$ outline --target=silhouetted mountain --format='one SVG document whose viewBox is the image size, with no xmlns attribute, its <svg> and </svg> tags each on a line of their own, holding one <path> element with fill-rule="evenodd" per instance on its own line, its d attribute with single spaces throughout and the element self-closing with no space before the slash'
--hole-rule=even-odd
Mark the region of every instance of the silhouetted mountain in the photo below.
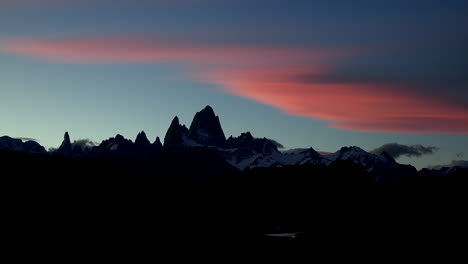
<svg viewBox="0 0 468 264">
<path fill-rule="evenodd" d="M 151 144 L 146 135 L 144 131 L 143 131 L 139 133 L 136 138 L 135 143 L 134 143 L 136 147 L 141 148 L 148 148 L 152 145 Z"/>
<path fill-rule="evenodd" d="M 6 136 L 2 136 L 4 137 L 0 137 L 0 150 L 9 150 L 14 151 L 31 153 L 46 154 L 47 152 L 43 146 L 34 141 L 28 141 L 24 143 L 21 139 L 16 139 Z"/>
<path fill-rule="evenodd" d="M 72 150 L 72 146 L 69 134 L 68 132 L 65 132 L 64 139 L 60 147 L 57 149 L 56 153 L 57 155 L 68 156 L 66 157 L 71 156 L 73 155 Z"/>
<path fill-rule="evenodd" d="M 321 166 L 328 164 L 328 160 L 326 159 L 316 151 L 312 148 L 307 148 L 309 149 L 296 149 L 285 151 L 282 152 L 282 159 L 284 164 L 295 165 L 313 164 Z"/>
<path fill-rule="evenodd" d="M 345 147 L 334 153 L 323 156 L 312 148 L 279 151 L 275 143 L 266 138 L 256 138 L 249 132 L 227 139 L 222 146 L 204 145 L 189 137 L 189 130 L 175 118 L 166 136 L 167 147 L 163 147 L 158 137 L 151 145 L 144 132 L 139 133 L 134 143 L 120 135 L 106 140 L 87 153 L 79 151 L 66 132 L 61 148 L 64 154 L 72 147 L 72 156 L 42 155 L 0 150 L 0 161 L 7 166 L 2 167 L 2 186 L 8 186 L 6 196 L 15 197 L 9 204 L 12 212 L 4 211 L 12 237 L 62 237 L 56 241 L 63 241 L 63 235 L 76 242 L 78 237 L 91 240 L 97 237 L 130 241 L 160 241 L 192 239 L 197 242 L 201 239 L 228 240 L 270 240 L 263 234 L 301 233 L 301 239 L 320 245 L 338 241 L 352 242 L 357 236 L 373 243 L 392 237 L 400 239 L 411 234 L 418 237 L 433 236 L 445 232 L 460 234 L 468 220 L 462 209 L 468 199 L 465 190 L 468 185 L 468 169 L 424 170 L 417 173 L 413 167 L 399 164 L 387 154 L 373 155 L 357 147 Z M 0 146 L 17 151 L 40 149 L 37 143 L 25 143 L 6 137 L 1 137 Z M 440 171 L 447 171 L 442 177 Z"/>
<path fill-rule="evenodd" d="M 103 141 L 100 145 L 93 148 L 91 152 L 93 156 L 107 156 L 105 155 L 117 156 L 119 155 L 128 156 L 132 154 L 133 146 L 133 144 L 131 140 L 126 139 L 121 135 L 119 134 L 115 136 L 117 137 L 110 138 L 106 140 Z"/>
<path fill-rule="evenodd" d="M 326 167 L 337 161 L 350 161 L 365 168 L 377 183 L 405 181 L 417 175 L 447 175 L 456 173 L 457 168 L 439 168 L 435 170 L 423 170 L 422 174 L 410 165 L 403 165 L 396 162 L 385 150 L 379 154 L 369 153 L 358 147 L 344 147 L 334 153 L 322 155 L 312 148 L 296 149 L 280 151 L 276 142 L 267 138 L 256 138 L 250 132 L 246 132 L 237 137 L 231 136 L 226 140 L 219 118 L 210 106 L 206 107 L 195 114 L 189 129 L 184 125 L 180 123 L 177 115 L 172 121 L 164 138 L 164 146 L 158 136 L 152 145 L 143 131 L 138 134 L 134 143 L 120 135 L 103 141 L 100 145 L 91 148 L 92 144 L 83 149 L 83 144 L 71 143 L 69 133 L 65 133 L 63 142 L 55 154 L 68 157 L 126 157 L 138 160 L 153 160 L 155 165 L 159 162 L 167 162 L 175 166 L 185 166 L 189 161 L 181 156 L 190 153 L 197 153 L 201 155 L 217 156 L 216 163 L 229 171 L 231 166 L 224 166 L 229 164 L 241 170 L 245 170 L 262 167 L 268 167 L 272 168 L 296 165 L 314 165 L 320 167 Z M 27 142 L 23 144 L 20 140 L 5 137 L 0 140 L 0 148 L 12 150 L 39 153 L 44 153 L 43 147 L 34 142 Z M 164 159 L 163 154 L 172 157 Z M 178 152 L 182 158 L 176 158 Z M 143 166 L 140 171 L 148 169 Z M 221 166 L 219 160 L 223 160 Z"/>
<path fill-rule="evenodd" d="M 269 140 L 265 138 L 254 138 L 250 132 L 240 134 L 240 136 L 236 138 L 230 137 L 226 142 L 226 149 L 221 150 L 222 155 L 233 165 L 241 169 L 260 167 L 277 167 L 282 165 L 275 160 L 273 156 L 281 155 L 276 146 Z"/>
<path fill-rule="evenodd" d="M 375 177 L 377 182 L 381 183 L 404 180 L 417 174 L 417 170 L 411 165 L 404 165 L 396 163 L 394 159 L 389 154 L 378 155 L 372 154 L 365 151 L 358 147 L 354 146 L 352 147 L 344 147 L 334 153 L 326 155 L 325 158 L 331 161 L 342 160 L 347 160 L 352 161 L 366 168 L 369 172 L 369 173 Z"/>
<path fill-rule="evenodd" d="M 182 147 L 199 146 L 201 146 L 197 144 L 192 144 L 191 140 L 189 140 L 188 136 L 189 132 L 186 126 L 184 125 L 180 125 L 178 117 L 176 115 L 172 121 L 169 128 L 166 133 L 164 140 L 164 147 L 169 148 L 178 148 Z"/>
<path fill-rule="evenodd" d="M 24 146 L 25 152 L 31 153 L 46 154 L 47 152 L 43 146 L 42 146 L 38 143 L 34 141 L 28 141 L 24 143 Z"/>
<path fill-rule="evenodd" d="M 163 146 L 161 142 L 159 137 L 157 137 L 155 141 L 152 145 L 154 150 L 160 150 L 164 147 Z"/>
<path fill-rule="evenodd" d="M 196 113 L 191 124 L 189 131 L 189 135 L 192 139 L 201 144 L 206 145 L 223 146 L 226 140 L 225 136 L 220 124 L 219 117 L 215 115 L 214 111 L 210 106 L 206 106 L 204 109 Z"/>
</svg>

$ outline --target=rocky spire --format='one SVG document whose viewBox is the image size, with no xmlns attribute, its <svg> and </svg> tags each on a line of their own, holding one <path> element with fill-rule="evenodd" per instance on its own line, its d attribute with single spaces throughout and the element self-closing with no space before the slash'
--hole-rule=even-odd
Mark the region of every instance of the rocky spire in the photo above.
<svg viewBox="0 0 468 264">
<path fill-rule="evenodd" d="M 383 151 L 381 154 L 382 156 L 390 162 L 392 163 L 396 163 L 395 159 L 386 151 Z"/>
<path fill-rule="evenodd" d="M 220 123 L 219 117 L 215 115 L 214 110 L 210 106 L 206 106 L 204 109 L 196 113 L 190 127 L 189 133 L 190 137 L 198 142 L 203 144 L 214 145 L 221 145 L 225 143 L 226 139 Z"/>
<path fill-rule="evenodd" d="M 147 147 L 151 145 L 151 144 L 146 135 L 144 131 L 141 131 L 137 136 L 135 141 L 135 145 L 138 147 Z"/>
<path fill-rule="evenodd" d="M 61 145 L 57 151 L 57 154 L 65 156 L 68 156 L 72 154 L 72 146 L 69 134 L 68 132 L 65 132 L 64 139 Z"/>
<path fill-rule="evenodd" d="M 159 137 L 158 136 L 153 144 L 153 147 L 156 149 L 161 149 L 163 147 Z"/>
<path fill-rule="evenodd" d="M 188 136 L 188 129 L 184 126 L 180 125 L 178 117 L 176 115 L 172 121 L 170 126 L 167 132 L 166 133 L 164 140 L 164 147 L 179 147 L 183 146 L 184 140 L 184 136 Z"/>
</svg>

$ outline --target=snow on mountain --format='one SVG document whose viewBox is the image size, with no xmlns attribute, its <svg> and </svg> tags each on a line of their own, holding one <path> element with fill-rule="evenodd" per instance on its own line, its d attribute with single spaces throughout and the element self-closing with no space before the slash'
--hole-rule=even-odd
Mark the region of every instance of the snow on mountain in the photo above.
<svg viewBox="0 0 468 264">
<path fill-rule="evenodd" d="M 285 165 L 298 165 L 311 164 L 322 165 L 330 163 L 330 161 L 321 155 L 312 148 L 306 149 L 294 149 L 283 151 L 282 150 L 281 155 L 275 155 L 275 159 L 281 163 Z"/>
<path fill-rule="evenodd" d="M 16 139 L 6 136 L 2 136 L 4 137 L 0 137 L 0 149 L 6 150 L 17 151 L 24 151 L 24 145 L 21 139 Z"/>
<path fill-rule="evenodd" d="M 386 163 L 391 162 L 383 156 L 369 153 L 358 147 L 353 146 L 351 147 L 343 147 L 337 152 L 326 155 L 325 158 L 331 161 L 340 160 L 351 160 L 365 167 L 370 170 L 372 170 L 375 164 Z"/>
<path fill-rule="evenodd" d="M 358 147 L 354 146 L 350 147 L 342 147 L 339 151 L 323 156 L 330 161 L 343 160 L 350 160 L 366 168 L 370 174 L 376 177 L 376 181 L 381 183 L 384 182 L 393 181 L 406 178 L 415 175 L 417 171 L 413 166 L 398 164 L 391 156 L 386 153 L 379 155 L 369 153 Z"/>
<path fill-rule="evenodd" d="M 416 169 L 412 166 L 399 164 L 386 152 L 379 155 L 369 153 L 358 147 L 344 147 L 334 153 L 320 153 L 312 148 L 295 149 L 278 151 L 280 144 L 267 138 L 255 138 L 250 132 L 246 132 L 237 137 L 230 137 L 226 139 L 219 120 L 211 107 L 208 106 L 196 113 L 189 129 L 184 125 L 180 124 L 177 115 L 172 121 L 166 133 L 163 146 L 158 137 L 152 145 L 143 131 L 138 134 L 134 143 L 120 135 L 104 141 L 99 145 L 86 152 L 80 151 L 73 147 L 68 132 L 64 136 L 64 140 L 60 147 L 55 153 L 66 156 L 78 156 L 89 155 L 93 156 L 112 155 L 130 155 L 143 156 L 155 151 L 159 151 L 165 148 L 181 148 L 204 147 L 213 149 L 223 158 L 232 165 L 242 170 L 259 167 L 278 167 L 292 165 L 314 164 L 320 166 L 327 166 L 338 160 L 349 160 L 363 166 L 379 181 L 385 182 L 392 178 L 405 177 L 416 173 Z M 0 149 L 7 149 L 19 151 L 27 151 L 40 153 L 45 152 L 41 146 L 34 142 L 24 143 L 20 140 L 7 137 L 0 137 Z"/>
<path fill-rule="evenodd" d="M 224 144 L 226 140 L 225 136 L 220 123 L 219 117 L 215 115 L 214 110 L 210 106 L 206 106 L 204 109 L 196 113 L 194 117 L 190 126 L 189 132 L 189 136 L 196 141 L 203 143 L 205 145 L 211 145 L 220 146 Z"/>
<path fill-rule="evenodd" d="M 38 153 L 43 154 L 47 153 L 47 152 L 43 146 L 34 141 L 29 140 L 31 141 L 24 142 L 20 139 L 17 139 L 6 136 L 2 136 L 4 137 L 0 137 L 0 149 L 3 150 L 17 151 L 21 152 L 34 153 Z"/>
</svg>

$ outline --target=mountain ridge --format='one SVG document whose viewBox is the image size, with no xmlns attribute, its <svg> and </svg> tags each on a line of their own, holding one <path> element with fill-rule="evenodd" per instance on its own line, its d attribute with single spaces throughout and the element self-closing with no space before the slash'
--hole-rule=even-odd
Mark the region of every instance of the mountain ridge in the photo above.
<svg viewBox="0 0 468 264">
<path fill-rule="evenodd" d="M 417 170 L 413 166 L 399 164 L 386 152 L 379 154 L 372 154 L 356 146 L 344 147 L 333 153 L 322 155 L 311 147 L 302 149 L 280 151 L 276 142 L 267 138 L 257 138 L 247 131 L 236 137 L 231 136 L 226 139 L 220 120 L 211 106 L 207 106 L 195 114 L 189 128 L 181 124 L 177 115 L 173 118 L 162 143 L 158 136 L 152 144 L 148 139 L 144 131 L 139 132 L 134 142 L 118 134 L 114 137 L 104 140 L 96 146 L 87 148 L 80 148 L 72 145 L 69 132 L 65 132 L 63 141 L 59 148 L 50 154 L 71 157 L 96 157 L 115 156 L 140 157 L 159 153 L 164 149 L 169 149 L 202 148 L 209 149 L 221 157 L 231 165 L 241 170 L 246 170 L 261 167 L 279 167 L 295 165 L 314 165 L 323 167 L 328 166 L 333 162 L 339 160 L 349 160 L 364 167 L 369 173 L 375 177 L 377 182 L 387 182 L 417 174 Z M 0 137 L 0 149 L 5 149 L 35 153 L 48 153 L 37 142 L 29 141 L 25 143 L 8 137 Z"/>
</svg>

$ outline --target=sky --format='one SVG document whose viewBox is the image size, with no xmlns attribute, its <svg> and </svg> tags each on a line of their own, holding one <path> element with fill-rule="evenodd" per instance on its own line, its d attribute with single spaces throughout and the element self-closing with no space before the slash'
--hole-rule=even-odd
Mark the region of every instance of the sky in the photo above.
<svg viewBox="0 0 468 264">
<path fill-rule="evenodd" d="M 158 136 L 162 138 L 175 114 L 188 126 L 195 113 L 210 104 L 219 116 L 226 135 L 237 136 L 248 130 L 255 136 L 275 139 L 287 148 L 312 147 L 320 151 L 334 152 L 343 146 L 357 145 L 368 151 L 388 143 L 438 147 L 434 153 L 416 157 L 401 157 L 397 161 L 420 168 L 430 165 L 445 164 L 468 157 L 468 26 L 468 2 L 460 0 L 357 0 L 353 1 L 323 0 L 105 0 L 0 0 L 0 135 L 34 138 L 47 147 L 58 147 L 66 130 L 74 139 L 87 138 L 99 142 L 118 133 L 132 140 L 143 129 L 152 141 Z"/>
</svg>

